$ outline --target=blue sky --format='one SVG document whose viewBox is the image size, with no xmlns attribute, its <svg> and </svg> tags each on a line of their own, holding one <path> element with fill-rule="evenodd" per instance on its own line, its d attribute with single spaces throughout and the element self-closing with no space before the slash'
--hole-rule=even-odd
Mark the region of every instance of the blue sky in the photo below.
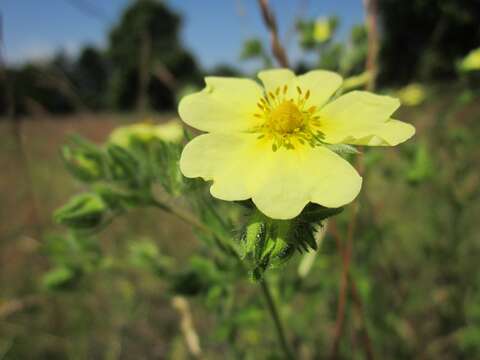
<svg viewBox="0 0 480 360">
<path fill-rule="evenodd" d="M 74 55 L 84 45 L 91 44 L 105 46 L 109 29 L 115 24 L 124 8 L 133 0 L 1 0 L 0 6 L 3 22 L 5 53 L 8 63 L 18 63 L 33 59 L 42 59 L 61 49 Z M 262 22 L 258 9 L 257 0 L 165 0 L 171 7 L 183 16 L 182 38 L 186 47 L 196 55 L 202 65 L 208 68 L 220 63 L 240 64 L 238 59 L 243 41 L 251 37 L 260 37 L 267 40 L 268 36 Z M 270 0 L 271 4 L 277 17 L 283 41 L 291 58 L 297 59 L 300 55 L 292 29 L 296 18 L 300 15 L 313 18 L 320 16 L 336 15 L 341 18 L 341 27 L 338 36 L 344 36 L 352 25 L 363 22 L 362 0 Z"/>
</svg>

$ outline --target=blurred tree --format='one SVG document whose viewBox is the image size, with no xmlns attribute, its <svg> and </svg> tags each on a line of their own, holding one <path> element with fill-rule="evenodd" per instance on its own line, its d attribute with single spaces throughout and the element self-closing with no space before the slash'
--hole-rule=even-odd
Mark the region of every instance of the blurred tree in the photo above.
<svg viewBox="0 0 480 360">
<path fill-rule="evenodd" d="M 213 76 L 235 77 L 242 77 L 243 75 L 242 71 L 239 69 L 231 65 L 227 64 L 218 64 L 208 72 Z"/>
<path fill-rule="evenodd" d="M 71 100 L 65 91 L 65 87 L 63 81 L 65 79 L 60 80 L 51 73 L 51 65 L 26 64 L 21 67 L 8 70 L 8 79 L 14 84 L 13 89 L 13 98 L 15 113 L 21 115 L 26 113 L 35 115 L 47 113 L 63 113 L 71 111 L 75 108 L 75 104 Z M 0 113 L 6 113 L 6 103 L 1 103 Z M 4 98 L 3 93 L 0 96 Z M 58 84 L 62 81 L 62 85 Z"/>
<path fill-rule="evenodd" d="M 264 67 L 267 68 L 272 67 L 272 60 L 265 49 L 261 41 L 257 38 L 250 38 L 245 41 L 240 55 L 240 60 L 253 60 L 257 59 L 262 61 Z"/>
<path fill-rule="evenodd" d="M 356 25 L 352 27 L 350 37 L 350 46 L 346 54 L 340 61 L 343 72 L 350 75 L 356 74 L 360 74 L 365 69 L 365 65 L 367 57 L 368 47 L 367 30 L 364 25 Z"/>
<path fill-rule="evenodd" d="M 380 81 L 394 83 L 405 83 L 417 77 L 425 80 L 450 77 L 455 74 L 455 62 L 470 50 L 480 44 L 480 26 L 478 26 L 480 18 L 480 1 L 470 0 L 413 0 L 409 1 L 397 0 L 379 0 L 380 19 L 383 32 L 383 37 L 380 57 L 381 65 Z"/>
<path fill-rule="evenodd" d="M 174 107 L 174 97 L 173 88 L 177 86 L 177 82 L 194 82 L 199 80 L 200 76 L 195 60 L 181 45 L 178 34 L 180 25 L 180 17 L 167 8 L 164 3 L 151 0 L 140 0 L 133 3 L 125 12 L 110 34 L 109 55 L 112 65 L 111 93 L 113 105 L 122 108 L 130 108 L 135 100 L 138 110 L 146 110 L 150 105 L 159 110 Z"/>
<path fill-rule="evenodd" d="M 105 107 L 105 95 L 107 87 L 108 71 L 107 62 L 103 54 L 98 50 L 92 47 L 88 46 L 83 49 L 78 58 L 73 65 L 72 74 L 73 81 L 77 88 L 80 96 L 89 109 L 97 110 Z"/>
</svg>

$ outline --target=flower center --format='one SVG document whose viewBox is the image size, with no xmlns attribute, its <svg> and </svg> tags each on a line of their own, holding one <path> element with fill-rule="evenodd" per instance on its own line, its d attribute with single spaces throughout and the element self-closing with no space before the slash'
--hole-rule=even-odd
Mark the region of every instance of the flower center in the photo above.
<svg viewBox="0 0 480 360">
<path fill-rule="evenodd" d="M 280 147 L 284 147 L 290 149 L 307 144 L 313 147 L 322 143 L 321 140 L 323 135 L 319 129 L 320 124 L 316 106 L 306 106 L 310 95 L 310 90 L 304 91 L 299 87 L 296 88 L 296 94 L 292 94 L 288 92 L 288 85 L 282 87 L 278 87 L 274 92 L 269 92 L 259 100 L 257 104 L 259 111 L 253 115 L 260 120 L 259 125 L 252 129 L 252 132 L 259 133 L 258 139 L 264 139 L 272 141 L 272 150 L 275 151 Z"/>
<path fill-rule="evenodd" d="M 300 128 L 303 124 L 304 117 L 302 113 L 295 104 L 291 101 L 287 100 L 288 101 L 284 101 L 273 110 L 270 114 L 268 121 L 271 128 L 279 133 L 283 134 L 287 133 L 291 133 Z"/>
</svg>

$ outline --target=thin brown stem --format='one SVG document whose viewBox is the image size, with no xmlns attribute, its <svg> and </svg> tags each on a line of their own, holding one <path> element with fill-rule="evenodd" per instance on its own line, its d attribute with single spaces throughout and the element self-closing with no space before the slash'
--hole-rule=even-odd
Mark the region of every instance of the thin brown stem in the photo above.
<svg viewBox="0 0 480 360">
<path fill-rule="evenodd" d="M 361 297 L 357 289 L 356 284 L 351 275 L 350 276 L 350 286 L 352 298 L 354 304 L 357 310 L 358 315 L 362 324 L 363 324 L 362 331 L 362 344 L 364 348 L 365 354 L 367 359 L 371 360 L 375 359 L 374 351 L 370 336 L 368 331 L 368 327 L 366 321 L 365 311 Z"/>
<path fill-rule="evenodd" d="M 331 354 L 331 359 L 337 359 L 340 341 L 342 337 L 345 318 L 345 310 L 348 293 L 350 289 L 352 299 L 360 319 L 363 326 L 362 331 L 362 342 L 367 359 L 374 359 L 374 355 L 373 346 L 368 331 L 363 303 L 357 289 L 356 283 L 350 272 L 351 259 L 353 246 L 353 237 L 356 221 L 356 216 L 354 212 L 349 225 L 346 245 L 343 244 L 334 220 L 331 220 L 329 224 L 329 231 L 336 240 L 337 248 L 342 258 L 342 270 L 341 283 L 339 293 L 339 300 L 337 308 L 337 315 L 333 342 Z M 357 212 L 358 208 L 358 203 L 354 203 L 354 211 Z"/>
<path fill-rule="evenodd" d="M 284 49 L 280 42 L 276 20 L 270 7 L 269 6 L 268 0 L 258 0 L 264 22 L 269 31 L 270 35 L 271 44 L 272 52 L 278 63 L 283 67 L 288 68 L 289 64 L 288 58 Z"/>
<path fill-rule="evenodd" d="M 352 296 L 361 315 L 362 322 L 364 323 L 364 344 L 366 351 L 367 358 L 373 359 L 373 349 L 370 339 L 368 335 L 363 307 L 354 282 L 349 273 L 353 243 L 353 239 L 356 227 L 358 208 L 358 199 L 353 205 L 352 213 L 348 227 L 345 247 L 343 245 L 333 222 L 334 235 L 337 241 L 337 245 L 342 256 L 342 271 L 336 322 L 333 343 L 331 353 L 331 359 L 337 359 L 340 341 L 343 334 L 343 330 L 345 318 L 345 310 L 349 286 L 349 282 L 351 285 Z M 368 36 L 368 49 L 365 67 L 371 75 L 366 86 L 367 90 L 372 91 L 375 89 L 378 70 L 379 39 L 377 25 L 378 17 L 377 0 L 363 0 L 364 7 L 366 15 L 366 24 Z M 357 159 L 356 167 L 360 174 L 363 173 L 363 157 L 359 156 Z"/>
<path fill-rule="evenodd" d="M 352 242 L 350 236 L 351 233 L 353 239 L 353 232 L 354 228 L 353 223 L 355 222 L 351 220 L 349 225 L 347 241 L 344 247 L 337 230 L 335 220 L 331 220 L 329 224 L 330 231 L 334 236 L 340 253 L 342 258 L 342 272 L 341 276 L 338 301 L 335 327 L 330 358 L 333 359 L 338 359 L 338 353 L 341 337 L 342 339 L 345 317 L 345 310 L 348 293 L 349 271 L 352 247 Z M 352 220 L 355 215 L 352 214 Z"/>
</svg>

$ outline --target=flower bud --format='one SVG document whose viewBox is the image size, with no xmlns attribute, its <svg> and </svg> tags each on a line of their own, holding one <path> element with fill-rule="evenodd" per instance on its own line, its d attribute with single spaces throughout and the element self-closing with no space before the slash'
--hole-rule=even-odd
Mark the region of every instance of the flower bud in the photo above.
<svg viewBox="0 0 480 360">
<path fill-rule="evenodd" d="M 94 145 L 79 137 L 75 137 L 71 139 L 71 143 L 62 147 L 61 154 L 67 168 L 74 177 L 81 181 L 88 182 L 92 182 L 100 180 L 104 178 L 105 174 L 104 157 L 101 151 Z"/>
</svg>

